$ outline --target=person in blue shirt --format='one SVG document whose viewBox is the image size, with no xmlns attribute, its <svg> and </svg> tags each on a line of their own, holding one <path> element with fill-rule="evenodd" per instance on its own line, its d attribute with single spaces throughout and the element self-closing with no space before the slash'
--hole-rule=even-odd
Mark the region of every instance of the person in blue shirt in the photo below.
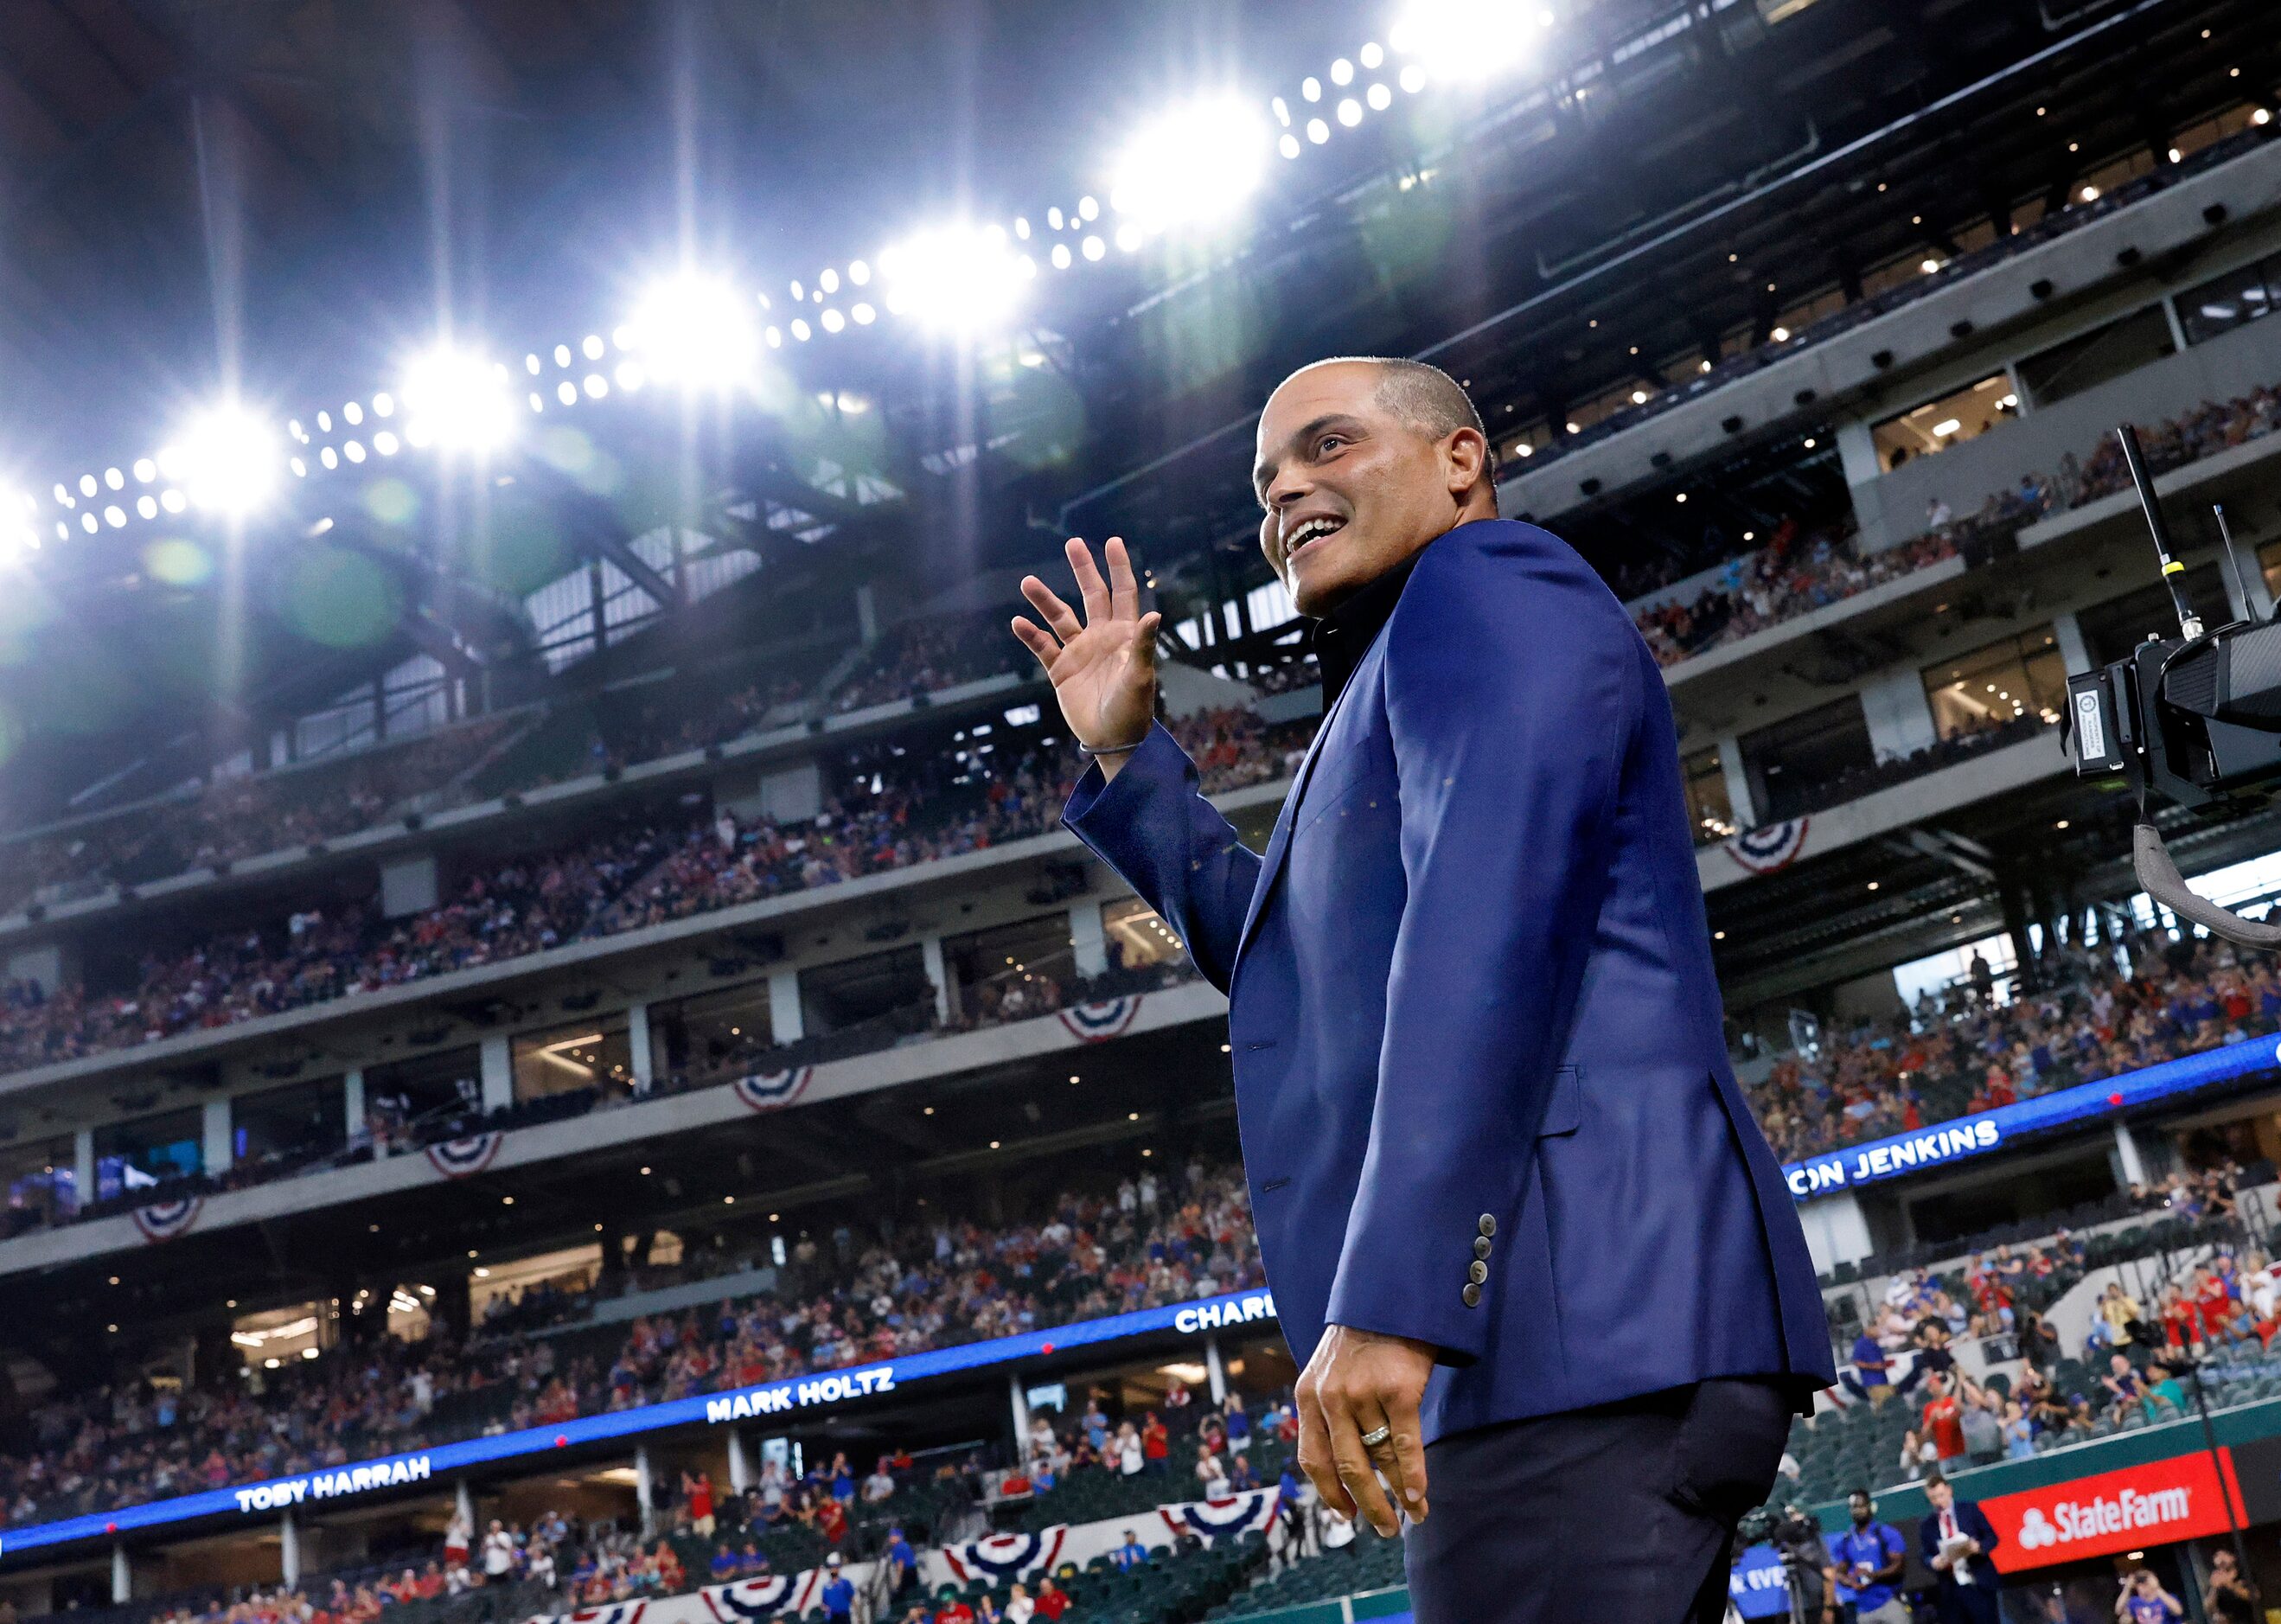
<svg viewBox="0 0 2281 1624">
<path fill-rule="evenodd" d="M 880 1554 L 888 1566 L 890 1577 L 890 1595 L 900 1595 L 916 1574 L 917 1558 L 900 1525 L 890 1527 L 885 1545 Z"/>
<path fill-rule="evenodd" d="M 1150 1551 L 1138 1541 L 1136 1534 L 1129 1529 L 1125 1532 L 1123 1543 L 1110 1553 L 1111 1561 L 1121 1570 L 1127 1571 L 1149 1562 Z"/>
<path fill-rule="evenodd" d="M 1851 1596 L 1855 1624 L 1910 1624 L 1909 1614 L 1898 1592 L 1906 1559 L 1906 1540 L 1894 1527 L 1875 1520 L 1875 1504 L 1867 1489 L 1857 1489 L 1848 1498 L 1852 1527 L 1830 1542 L 1837 1584 Z"/>
<path fill-rule="evenodd" d="M 708 1565 L 712 1578 L 716 1582 L 727 1582 L 737 1577 L 740 1567 L 739 1558 L 725 1543 L 717 1548 Z"/>
<path fill-rule="evenodd" d="M 827 1581 L 822 1589 L 820 1597 L 827 1620 L 852 1620 L 856 1592 L 854 1585 L 846 1575 L 842 1556 L 833 1551 L 826 1558 Z"/>
</svg>

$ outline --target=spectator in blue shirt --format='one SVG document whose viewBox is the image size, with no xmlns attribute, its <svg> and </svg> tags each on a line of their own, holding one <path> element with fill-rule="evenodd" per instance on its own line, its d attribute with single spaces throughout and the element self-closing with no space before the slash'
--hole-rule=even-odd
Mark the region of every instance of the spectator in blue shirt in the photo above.
<svg viewBox="0 0 2281 1624">
<path fill-rule="evenodd" d="M 1110 1553 L 1111 1561 L 1121 1570 L 1127 1571 L 1150 1561 L 1150 1551 L 1138 1541 L 1135 1532 L 1129 1529 L 1125 1532 L 1123 1543 Z"/>
<path fill-rule="evenodd" d="M 1855 1624 L 1910 1624 L 1909 1615 L 1898 1595 L 1898 1584 L 1906 1561 L 1906 1542 L 1895 1527 L 1875 1520 L 1874 1500 L 1867 1489 L 1859 1489 L 1848 1497 L 1852 1527 L 1830 1543 L 1839 1589 L 1850 1595 Z"/>
<path fill-rule="evenodd" d="M 1251 1422 L 1239 1394 L 1230 1392 L 1227 1396 L 1224 1418 L 1224 1429 L 1228 1450 L 1239 1453 L 1248 1450 L 1251 1437 Z"/>
<path fill-rule="evenodd" d="M 836 1551 L 826 1558 L 826 1566 L 829 1576 L 820 1593 L 826 1620 L 852 1620 L 855 1597 L 855 1586 L 847 1578 L 842 1557 Z"/>
<path fill-rule="evenodd" d="M 917 1561 L 916 1553 L 900 1526 L 890 1527 L 886 1543 L 881 1553 L 882 1559 L 888 1565 L 891 1596 L 901 1594 L 915 1575 Z"/>
<path fill-rule="evenodd" d="M 713 1581 L 717 1583 L 730 1581 L 738 1576 L 740 1569 L 739 1558 L 728 1545 L 723 1544 L 717 1548 L 708 1565 Z"/>
</svg>

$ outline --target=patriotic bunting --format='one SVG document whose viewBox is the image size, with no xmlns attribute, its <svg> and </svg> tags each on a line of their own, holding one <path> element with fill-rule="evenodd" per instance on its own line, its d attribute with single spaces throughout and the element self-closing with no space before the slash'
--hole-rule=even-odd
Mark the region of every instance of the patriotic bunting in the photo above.
<svg viewBox="0 0 2281 1624">
<path fill-rule="evenodd" d="M 1736 836 L 1723 843 L 1728 854 L 1741 866 L 1754 875 L 1771 874 L 1786 867 L 1802 853 L 1810 821 L 1803 816 L 1760 827 Z"/>
<path fill-rule="evenodd" d="M 1160 1507 L 1158 1512 L 1175 1538 L 1184 1535 L 1195 1535 L 1209 1543 L 1256 1530 L 1264 1534 L 1275 1527 L 1280 1513 L 1280 1490 L 1273 1488 L 1244 1492 L 1226 1498 Z"/>
<path fill-rule="evenodd" d="M 1073 1038 L 1084 1042 L 1100 1042 L 1124 1033 L 1138 1015 L 1145 995 L 1133 994 L 1105 1001 L 1075 1005 L 1058 1011 L 1058 1019 Z"/>
<path fill-rule="evenodd" d="M 496 1129 L 469 1136 L 427 1146 L 426 1156 L 437 1172 L 447 1179 L 462 1179 L 483 1172 L 491 1164 L 503 1141 L 504 1133 Z M 604 1624 L 635 1624 L 631 1620 L 606 1620 Z"/>
<path fill-rule="evenodd" d="M 1050 1572 L 1058 1560 L 1070 1532 L 1068 1525 L 1055 1525 L 1037 1533 L 996 1535 L 974 1543 L 942 1547 L 939 1554 L 944 1564 L 963 1583 L 982 1576 L 994 1584 L 1020 1579 L 1036 1571 Z"/>
<path fill-rule="evenodd" d="M 733 1088 L 738 1101 L 754 1112 L 769 1111 L 793 1104 L 801 1097 L 813 1078 L 813 1064 L 782 1071 L 742 1076 L 734 1082 Z"/>
<path fill-rule="evenodd" d="M 188 1232 L 194 1225 L 202 1209 L 203 1198 L 193 1195 L 136 1209 L 132 1213 L 134 1223 L 147 1241 L 155 1243 L 175 1238 Z"/>
</svg>

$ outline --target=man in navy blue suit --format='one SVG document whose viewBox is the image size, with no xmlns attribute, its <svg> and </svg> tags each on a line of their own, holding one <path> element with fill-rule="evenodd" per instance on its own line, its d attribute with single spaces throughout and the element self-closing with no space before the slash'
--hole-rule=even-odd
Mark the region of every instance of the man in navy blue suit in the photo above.
<svg viewBox="0 0 2281 1624">
<path fill-rule="evenodd" d="M 2001 1540 L 1978 1504 L 1958 1499 L 1953 1487 L 1938 1472 L 1927 1476 L 1924 1488 L 1931 1510 L 1920 1522 L 1919 1543 L 1921 1558 L 1937 1574 L 1937 1603 L 1943 1624 L 1998 1624 L 2000 1579 L 1989 1558 Z"/>
<path fill-rule="evenodd" d="M 1254 468 L 1264 553 L 1315 629 L 1327 710 L 1261 856 L 1200 795 L 1195 769 L 1155 717 L 1155 633 L 1121 541 L 1107 542 L 1105 578 L 1083 541 L 1068 544 L 1083 616 L 1032 576 L 1021 589 L 1045 624 L 1013 623 L 1049 674 L 1068 726 L 1092 759 L 1064 821 L 1167 920 L 1230 1002 L 1231 1054 L 1255 1225 L 1284 1331 L 1300 1364 L 1301 1461 L 1330 1507 L 1402 1536 L 1419 1624 L 1719 1619 L 1734 1521 L 1770 1489 L 1792 1410 L 1835 1377 L 1820 1295 L 1789 1193 L 1730 1074 L 1668 703 L 1656 663 L 1618 601 L 1574 552 L 1543 530 L 1496 518 L 1493 460 L 1478 412 L 1451 378 L 1417 362 L 1351 359 L 1305 367 L 1278 388 L 1262 414 Z"/>
</svg>

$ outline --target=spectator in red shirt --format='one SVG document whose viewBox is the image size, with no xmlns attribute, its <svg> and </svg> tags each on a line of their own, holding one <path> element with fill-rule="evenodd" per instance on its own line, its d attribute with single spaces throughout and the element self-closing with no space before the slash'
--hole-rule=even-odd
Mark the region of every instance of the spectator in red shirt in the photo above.
<svg viewBox="0 0 2281 1624">
<path fill-rule="evenodd" d="M 1928 1378 L 1927 1388 L 1930 1396 L 1921 1410 L 1922 1432 L 1933 1442 L 1940 1465 L 1945 1468 L 1953 1460 L 1960 1460 L 1968 1452 L 1961 1423 L 1962 1407 L 1946 1376 L 1936 1372 Z"/>
<path fill-rule="evenodd" d="M 1141 1441 L 1145 1471 L 1151 1473 L 1161 1473 L 1166 1470 L 1169 1455 L 1169 1432 L 1156 1412 L 1150 1411 L 1141 1432 Z"/>
<path fill-rule="evenodd" d="M 976 1615 L 972 1609 L 953 1591 L 947 1589 L 941 1597 L 941 1605 L 933 1614 L 933 1624 L 975 1624 Z"/>
<path fill-rule="evenodd" d="M 1040 1579 L 1039 1591 L 1035 1600 L 1035 1612 L 1037 1616 L 1052 1620 L 1059 1620 L 1071 1607 L 1071 1598 L 1050 1577 Z"/>
</svg>

